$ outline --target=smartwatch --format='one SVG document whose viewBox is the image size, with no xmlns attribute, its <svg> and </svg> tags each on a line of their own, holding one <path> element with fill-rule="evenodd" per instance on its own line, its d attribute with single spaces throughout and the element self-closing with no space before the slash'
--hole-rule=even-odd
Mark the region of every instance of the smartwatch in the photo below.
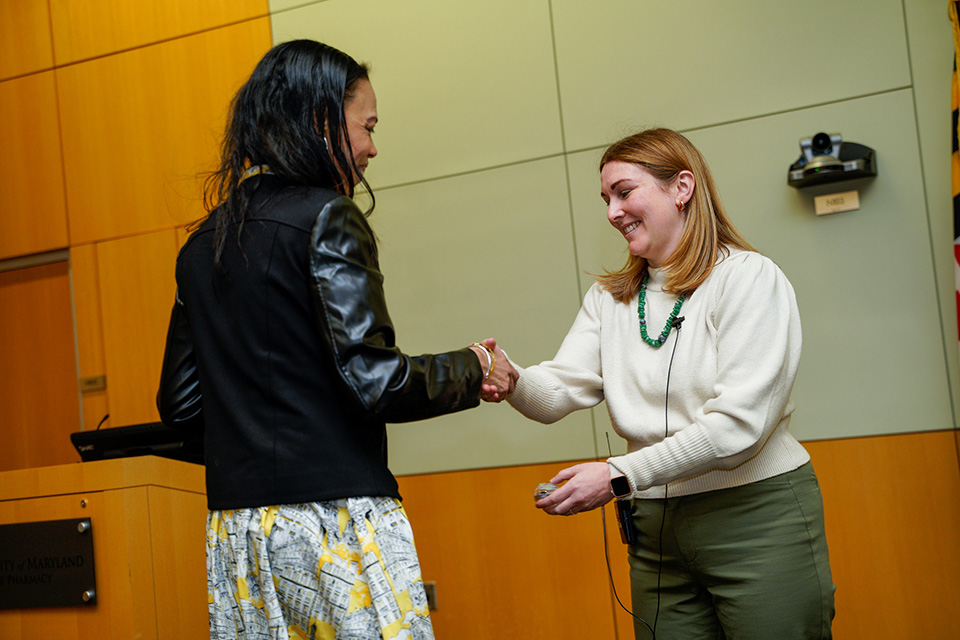
<svg viewBox="0 0 960 640">
<path fill-rule="evenodd" d="M 610 483 L 611 491 L 616 498 L 623 498 L 629 496 L 632 492 L 628 479 L 625 475 L 622 475 L 611 478 Z"/>
</svg>

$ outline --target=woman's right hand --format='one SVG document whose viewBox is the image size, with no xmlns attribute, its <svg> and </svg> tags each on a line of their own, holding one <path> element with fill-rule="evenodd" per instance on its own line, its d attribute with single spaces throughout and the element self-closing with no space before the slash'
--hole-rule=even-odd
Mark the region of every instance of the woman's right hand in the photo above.
<svg viewBox="0 0 960 640">
<path fill-rule="evenodd" d="M 481 388 L 481 398 L 488 402 L 499 402 L 503 400 L 514 390 L 519 374 L 499 347 L 494 338 L 488 338 L 481 343 L 494 353 L 494 365 L 488 377 L 484 379 Z M 481 365 L 486 370 L 489 354 L 481 347 L 471 347 L 477 355 Z"/>
<path fill-rule="evenodd" d="M 567 516 L 595 509 L 609 502 L 614 498 L 610 486 L 610 468 L 607 462 L 591 462 L 578 464 L 560 471 L 550 482 L 562 486 L 536 503 L 536 507 L 550 514 Z"/>
</svg>

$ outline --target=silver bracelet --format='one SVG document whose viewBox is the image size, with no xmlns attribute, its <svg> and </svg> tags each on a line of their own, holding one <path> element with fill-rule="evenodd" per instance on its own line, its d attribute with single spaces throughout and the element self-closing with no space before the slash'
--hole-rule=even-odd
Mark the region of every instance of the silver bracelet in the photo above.
<svg viewBox="0 0 960 640">
<path fill-rule="evenodd" d="M 484 344 L 476 342 L 470 344 L 470 346 L 474 346 L 481 347 L 486 352 L 488 359 L 488 365 L 483 379 L 485 380 L 489 378 L 494 369 L 495 363 L 495 356 L 493 350 Z"/>
</svg>

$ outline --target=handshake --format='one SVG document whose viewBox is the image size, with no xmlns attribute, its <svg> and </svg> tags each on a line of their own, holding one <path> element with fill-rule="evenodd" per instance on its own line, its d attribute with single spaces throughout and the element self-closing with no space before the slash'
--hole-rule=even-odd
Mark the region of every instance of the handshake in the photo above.
<svg viewBox="0 0 960 640">
<path fill-rule="evenodd" d="M 499 402 L 505 399 L 514 389 L 519 375 L 504 353 L 496 343 L 495 338 L 489 338 L 479 343 L 473 343 L 470 347 L 476 354 L 484 371 L 485 376 L 481 386 L 481 398 L 488 402 Z"/>
</svg>

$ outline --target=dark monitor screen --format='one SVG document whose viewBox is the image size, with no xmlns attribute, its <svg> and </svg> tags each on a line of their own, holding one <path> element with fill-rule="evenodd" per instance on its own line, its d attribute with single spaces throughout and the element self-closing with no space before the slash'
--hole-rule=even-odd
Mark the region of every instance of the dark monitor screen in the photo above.
<svg viewBox="0 0 960 640">
<path fill-rule="evenodd" d="M 200 464 L 204 464 L 202 435 L 190 436 L 167 426 L 160 422 L 149 423 L 71 433 L 71 441 L 80 455 L 82 461 L 91 461 L 147 455 L 155 455 Z"/>
</svg>

